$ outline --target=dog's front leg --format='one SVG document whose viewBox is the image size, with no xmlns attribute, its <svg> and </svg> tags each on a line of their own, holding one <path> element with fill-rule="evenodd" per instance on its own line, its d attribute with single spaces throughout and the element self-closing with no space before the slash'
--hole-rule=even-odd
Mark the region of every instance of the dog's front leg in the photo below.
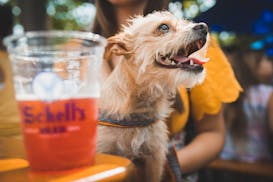
<svg viewBox="0 0 273 182">
<path fill-rule="evenodd" d="M 145 176 L 146 182 L 160 182 L 162 178 L 165 164 L 166 160 L 165 154 L 162 152 L 158 151 L 158 153 L 151 155 L 149 155 L 145 156 L 144 161 L 145 159 Z"/>
</svg>

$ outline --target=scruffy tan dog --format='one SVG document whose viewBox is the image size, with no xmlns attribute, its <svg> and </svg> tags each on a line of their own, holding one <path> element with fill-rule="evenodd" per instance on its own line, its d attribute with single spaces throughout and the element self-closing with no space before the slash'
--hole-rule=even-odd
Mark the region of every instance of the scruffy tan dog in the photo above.
<svg viewBox="0 0 273 182">
<path fill-rule="evenodd" d="M 105 54 L 105 60 L 114 55 L 119 57 L 120 61 L 111 74 L 106 80 L 102 87 L 100 105 L 100 114 L 102 120 L 107 120 L 115 124 L 120 122 L 124 126 L 106 126 L 100 125 L 98 131 L 97 151 L 123 156 L 133 160 L 142 160 L 145 166 L 145 180 L 151 182 L 159 182 L 162 177 L 166 159 L 168 139 L 168 132 L 165 121 L 172 111 L 173 97 L 175 96 L 178 85 L 183 85 L 188 88 L 190 88 L 203 81 L 205 74 L 202 64 L 208 60 L 205 58 L 208 36 L 208 29 L 205 23 L 194 23 L 177 18 L 167 11 L 162 12 L 157 12 L 144 16 L 138 16 L 130 20 L 129 25 L 124 27 L 122 31 L 114 36 L 109 38 Z M 135 122 L 142 126 L 132 127 Z"/>
</svg>

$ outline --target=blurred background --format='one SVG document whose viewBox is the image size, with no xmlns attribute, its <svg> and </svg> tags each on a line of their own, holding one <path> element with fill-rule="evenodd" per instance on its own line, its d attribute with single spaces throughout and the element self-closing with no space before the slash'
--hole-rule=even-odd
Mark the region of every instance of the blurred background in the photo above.
<svg viewBox="0 0 273 182">
<path fill-rule="evenodd" d="M 169 10 L 174 13 L 177 17 L 186 18 L 195 21 L 201 21 L 206 22 L 209 26 L 211 34 L 219 43 L 227 55 L 237 77 L 245 91 L 235 103 L 226 106 L 225 113 L 227 129 L 227 136 L 225 148 L 217 161 L 200 171 L 200 181 L 253 181 L 257 182 L 264 181 L 273 181 L 273 152 L 272 154 L 273 127 L 269 124 L 273 111 L 268 106 L 273 93 L 272 80 L 273 82 L 273 0 L 172 0 L 169 4 Z M 91 31 L 96 10 L 93 0 L 0 0 L 0 48 L 3 49 L 2 42 L 3 37 L 12 34 L 20 34 L 25 31 L 36 30 L 48 30 L 53 29 L 70 30 Z M 4 78 L 2 69 L 0 66 L 0 91 Z M 252 127 L 255 122 L 259 123 Z M 254 99 L 252 99 L 251 95 L 254 95 Z"/>
<path fill-rule="evenodd" d="M 222 46 L 228 46 L 234 43 L 238 43 L 236 37 L 239 35 L 245 35 L 244 39 L 252 39 L 248 41 L 256 40 L 260 35 L 272 33 L 273 16 L 272 12 L 273 6 L 273 0 L 172 0 L 169 5 L 169 10 L 178 16 L 197 21 L 203 21 L 209 24 L 210 29 L 213 34 L 220 42 Z M 94 4 L 94 0 L 0 0 L 0 17 L 1 25 L 0 29 L 1 37 L 11 33 L 18 34 L 22 33 L 23 31 L 47 29 L 57 29 L 90 31 L 92 28 L 94 18 L 96 10 Z"/>
</svg>

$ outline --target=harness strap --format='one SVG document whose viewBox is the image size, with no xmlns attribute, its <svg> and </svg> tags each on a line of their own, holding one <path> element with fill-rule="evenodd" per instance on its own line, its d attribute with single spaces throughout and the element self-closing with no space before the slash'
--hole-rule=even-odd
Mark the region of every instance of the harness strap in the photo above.
<svg viewBox="0 0 273 182">
<path fill-rule="evenodd" d="M 143 127 L 148 126 L 158 121 L 156 119 L 148 117 L 148 115 L 144 113 L 145 114 L 136 114 L 134 113 L 130 114 L 130 117 L 119 120 L 120 119 L 115 119 L 118 117 L 112 116 L 107 116 L 103 113 L 100 113 L 99 115 L 99 119 L 98 124 L 106 126 L 118 127 L 123 128 L 124 128 Z"/>
</svg>

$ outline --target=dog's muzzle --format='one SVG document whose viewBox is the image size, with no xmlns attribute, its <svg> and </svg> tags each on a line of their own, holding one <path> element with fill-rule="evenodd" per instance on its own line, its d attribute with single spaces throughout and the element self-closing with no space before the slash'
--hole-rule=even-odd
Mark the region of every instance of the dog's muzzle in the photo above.
<svg viewBox="0 0 273 182">
<path fill-rule="evenodd" d="M 172 68 L 176 69 L 179 68 L 188 71 L 196 73 L 202 72 L 203 70 L 203 64 L 207 61 L 203 61 L 196 58 L 188 57 L 195 52 L 199 51 L 206 43 L 207 39 L 208 28 L 207 28 L 206 24 L 202 23 L 200 23 L 193 27 L 193 31 L 196 33 L 198 38 L 190 43 L 185 47 L 180 48 L 176 54 L 172 55 L 171 53 L 164 55 L 159 55 L 157 59 L 154 61 L 158 64 L 156 65 L 166 68 Z"/>
</svg>

